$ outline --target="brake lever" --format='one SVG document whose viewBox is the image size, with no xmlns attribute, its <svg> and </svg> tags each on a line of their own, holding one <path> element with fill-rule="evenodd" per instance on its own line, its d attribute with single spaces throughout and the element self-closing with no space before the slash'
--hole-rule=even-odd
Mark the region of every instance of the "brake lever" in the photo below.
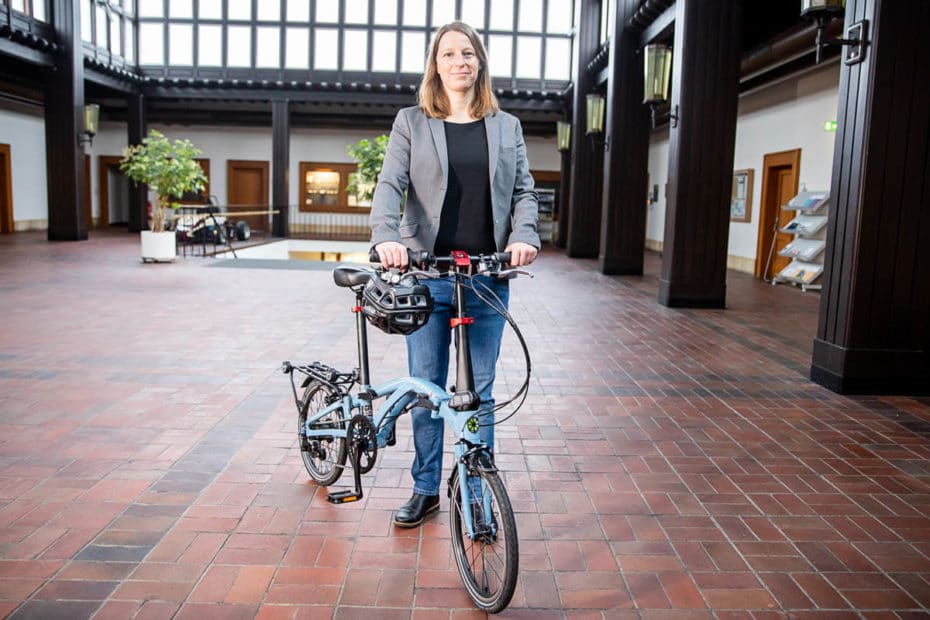
<svg viewBox="0 0 930 620">
<path fill-rule="evenodd" d="M 535 277 L 533 273 L 522 269 L 516 268 L 505 269 L 494 274 L 497 277 L 504 277 L 508 276 L 512 274 L 519 275 L 524 275 L 528 276 L 532 278 Z"/>
</svg>

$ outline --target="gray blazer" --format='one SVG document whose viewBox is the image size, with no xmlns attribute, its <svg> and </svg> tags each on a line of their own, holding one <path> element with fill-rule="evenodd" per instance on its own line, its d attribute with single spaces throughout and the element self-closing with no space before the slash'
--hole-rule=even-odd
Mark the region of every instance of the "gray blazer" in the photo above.
<svg viewBox="0 0 930 620">
<path fill-rule="evenodd" d="M 428 118 L 418 106 L 401 109 L 395 118 L 383 165 L 374 194 L 370 216 L 372 247 L 385 241 L 395 241 L 415 250 L 433 250 L 440 222 L 440 216 L 448 181 L 448 155 L 443 119 Z M 526 148 L 519 119 L 505 112 L 484 118 L 487 135 L 495 243 L 499 252 L 512 242 L 523 242 L 539 248 L 540 242 L 537 232 L 538 201 L 526 154 Z M 404 206 L 405 189 L 408 197 Z"/>
</svg>

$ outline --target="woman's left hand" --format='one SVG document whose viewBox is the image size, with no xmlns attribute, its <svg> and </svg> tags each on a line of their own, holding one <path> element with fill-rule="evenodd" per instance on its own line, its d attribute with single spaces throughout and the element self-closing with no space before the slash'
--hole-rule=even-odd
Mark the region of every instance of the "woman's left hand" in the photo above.
<svg viewBox="0 0 930 620">
<path fill-rule="evenodd" d="M 505 248 L 505 252 L 511 253 L 511 258 L 510 265 L 514 267 L 526 266 L 534 261 L 538 253 L 537 248 L 526 243 L 516 242 L 509 245 Z"/>
</svg>

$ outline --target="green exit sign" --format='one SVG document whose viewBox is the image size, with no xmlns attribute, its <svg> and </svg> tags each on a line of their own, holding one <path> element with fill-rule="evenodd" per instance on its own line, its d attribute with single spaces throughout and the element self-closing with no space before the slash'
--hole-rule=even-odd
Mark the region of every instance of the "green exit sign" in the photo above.
<svg viewBox="0 0 930 620">
<path fill-rule="evenodd" d="M 826 121 L 823 125 L 824 131 L 833 132 L 837 131 L 837 122 L 835 121 Z"/>
</svg>

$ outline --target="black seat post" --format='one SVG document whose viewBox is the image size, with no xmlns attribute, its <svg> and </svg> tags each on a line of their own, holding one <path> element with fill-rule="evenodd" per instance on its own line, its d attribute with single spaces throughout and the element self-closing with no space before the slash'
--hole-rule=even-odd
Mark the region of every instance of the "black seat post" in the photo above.
<svg viewBox="0 0 930 620">
<path fill-rule="evenodd" d="M 359 366 L 359 384 L 366 388 L 370 386 L 368 350 L 367 339 L 367 327 L 365 317 L 362 311 L 362 289 L 356 290 L 356 304 L 353 311 L 356 315 L 357 338 Z"/>
<path fill-rule="evenodd" d="M 480 402 L 475 389 L 475 384 L 471 358 L 468 330 L 468 325 L 473 323 L 473 318 L 468 317 L 466 311 L 465 291 L 459 271 L 460 267 L 456 266 L 452 269 L 454 273 L 454 293 L 456 304 L 455 315 L 452 320 L 452 326 L 455 331 L 457 348 L 456 367 L 456 389 L 451 404 L 451 408 L 462 411 L 473 411 L 478 409 Z"/>
</svg>

